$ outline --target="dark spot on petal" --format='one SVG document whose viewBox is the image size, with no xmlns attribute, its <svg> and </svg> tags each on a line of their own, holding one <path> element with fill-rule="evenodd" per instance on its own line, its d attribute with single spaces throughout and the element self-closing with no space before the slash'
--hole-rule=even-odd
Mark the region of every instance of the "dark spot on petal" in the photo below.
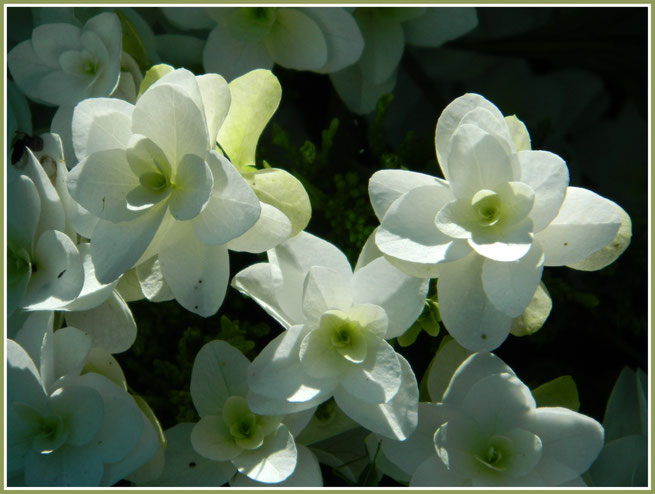
<svg viewBox="0 0 655 494">
<path fill-rule="evenodd" d="M 568 246 L 568 242 L 564 242 L 564 246 Z"/>
<path fill-rule="evenodd" d="M 196 305 L 195 304 L 194 309 L 198 309 L 198 305 Z"/>
<path fill-rule="evenodd" d="M 63 276 L 66 270 L 64 270 L 56 277 L 59 279 Z"/>
<path fill-rule="evenodd" d="M 487 339 L 487 335 L 486 334 L 482 334 L 481 337 L 483 340 Z"/>
<path fill-rule="evenodd" d="M 202 284 L 203 280 L 201 278 L 198 283 L 201 284 Z"/>
<path fill-rule="evenodd" d="M 194 468 L 196 465 L 196 463 L 194 462 L 190 462 L 189 465 L 190 468 Z"/>
</svg>

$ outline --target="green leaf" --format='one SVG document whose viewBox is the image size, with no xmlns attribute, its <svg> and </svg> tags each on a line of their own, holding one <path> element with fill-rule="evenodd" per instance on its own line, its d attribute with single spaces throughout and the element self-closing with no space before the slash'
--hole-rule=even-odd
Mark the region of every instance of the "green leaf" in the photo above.
<svg viewBox="0 0 655 494">
<path fill-rule="evenodd" d="M 422 328 L 420 323 L 417 321 L 412 324 L 408 330 L 397 338 L 398 343 L 402 347 L 407 347 L 413 344 L 416 340 Z"/>
<path fill-rule="evenodd" d="M 554 379 L 532 390 L 532 392 L 538 407 L 563 407 L 577 412 L 580 405 L 577 388 L 572 376 L 566 375 Z"/>
<path fill-rule="evenodd" d="M 149 57 L 142 41 L 132 22 L 128 19 L 126 15 L 116 9 L 114 12 L 119 18 L 121 24 L 122 34 L 122 49 L 130 55 L 137 63 L 142 70 L 146 70 L 151 64 Z"/>
</svg>

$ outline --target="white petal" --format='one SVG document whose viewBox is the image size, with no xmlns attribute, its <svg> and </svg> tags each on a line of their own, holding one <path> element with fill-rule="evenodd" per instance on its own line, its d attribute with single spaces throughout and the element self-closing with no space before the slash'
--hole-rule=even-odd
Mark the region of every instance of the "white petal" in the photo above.
<svg viewBox="0 0 655 494">
<path fill-rule="evenodd" d="M 243 449 L 236 445 L 233 437 L 221 416 L 213 415 L 202 416 L 199 422 L 195 425 L 191 433 L 191 442 L 194 449 L 201 455 L 206 458 L 216 461 L 227 461 L 233 459 L 242 453 Z"/>
<path fill-rule="evenodd" d="M 48 455 L 33 453 L 26 458 L 25 473 L 26 484 L 35 487 L 81 487 L 98 486 L 101 480 L 103 472 L 103 460 L 95 454 L 91 446 L 77 447 L 63 448 Z"/>
<path fill-rule="evenodd" d="M 365 361 L 358 366 L 341 380 L 341 385 L 345 391 L 362 401 L 375 404 L 387 403 L 397 394 L 402 383 L 402 370 L 399 356 L 387 342 L 382 339 L 373 349 L 369 343 L 369 351 Z"/>
<path fill-rule="evenodd" d="M 178 235 L 176 240 L 161 250 L 159 254 L 159 259 L 163 276 L 178 302 L 188 310 L 205 317 L 215 314 L 222 304 L 229 280 L 229 261 L 227 248 L 221 245 L 211 246 L 204 244 L 197 239 L 190 226 L 186 228 L 187 235 Z"/>
<path fill-rule="evenodd" d="M 273 60 L 281 66 L 298 70 L 313 70 L 321 68 L 328 61 L 328 47 L 324 36 L 319 26 L 309 17 L 299 10 L 292 8 L 282 8 L 277 10 L 275 20 L 268 35 L 265 40 L 265 44 Z"/>
<path fill-rule="evenodd" d="M 139 98 L 133 112 L 132 129 L 134 133 L 141 134 L 149 138 L 163 150 L 169 161 L 173 166 L 179 163 L 186 154 L 192 154 L 204 158 L 210 146 L 206 122 L 203 109 L 194 102 L 193 96 L 177 85 L 163 84 L 153 85 Z M 168 104 L 162 105 L 162 101 Z"/>
<path fill-rule="evenodd" d="M 304 373 L 299 358 L 299 349 L 302 339 L 306 333 L 303 326 L 298 325 L 290 328 L 270 342 L 255 359 L 248 369 L 248 383 L 251 391 L 265 397 L 294 402 L 303 403 L 302 407 L 295 411 L 311 408 L 316 405 L 315 400 L 323 401 L 329 397 L 338 382 L 332 378 L 322 379 L 312 378 Z M 283 414 L 288 412 L 265 411 L 254 408 L 249 395 L 249 403 L 254 413 L 271 414 Z"/>
<path fill-rule="evenodd" d="M 471 486 L 471 481 L 452 472 L 448 469 L 436 454 L 427 459 L 418 466 L 410 482 L 410 487 L 464 487 Z"/>
<path fill-rule="evenodd" d="M 72 126 L 72 140 L 77 161 L 81 161 L 88 156 L 96 152 L 113 149 L 126 149 L 129 140 L 132 135 L 131 123 L 134 106 L 124 101 L 113 98 L 90 98 L 79 103 L 73 111 Z M 74 156 L 66 156 L 70 168 L 75 162 Z"/>
<path fill-rule="evenodd" d="M 104 403 L 102 397 L 95 389 L 83 386 L 66 386 L 55 391 L 51 397 L 51 402 L 55 411 L 68 419 L 66 424 L 69 432 L 67 443 L 76 446 L 86 445 L 96 434 L 102 425 L 104 417 Z"/>
<path fill-rule="evenodd" d="M 581 261 L 593 253 L 609 244 L 615 236 L 621 225 L 621 219 L 613 202 L 585 189 L 574 187 L 568 187 L 565 199 L 557 216 L 547 227 L 536 235 L 542 245 L 546 257 L 545 266 L 557 266 L 571 264 Z"/>
<path fill-rule="evenodd" d="M 296 467 L 297 453 L 294 441 L 286 426 L 281 425 L 277 431 L 266 437 L 264 444 L 256 450 L 247 450 L 232 460 L 239 472 L 259 482 L 274 483 L 280 482 L 290 476 Z"/>
<path fill-rule="evenodd" d="M 360 400 L 348 393 L 339 389 L 335 393 L 335 399 L 340 408 L 350 417 L 371 431 L 396 440 L 404 440 L 410 436 L 416 428 L 418 421 L 418 388 L 414 374 L 409 364 L 402 356 L 398 355 L 402 371 L 400 388 L 392 400 L 383 404 L 373 404 Z"/>
<path fill-rule="evenodd" d="M 321 30 L 327 44 L 328 54 L 327 63 L 315 71 L 321 73 L 336 72 L 354 63 L 359 59 L 364 47 L 364 41 L 358 26 L 352 15 L 342 8 L 330 7 L 306 7 L 298 9 L 317 23 Z"/>
<path fill-rule="evenodd" d="M 214 151 L 209 154 L 207 163 L 211 170 L 214 182 L 214 188 L 208 202 L 202 212 L 193 221 L 194 230 L 201 242 L 209 244 L 223 244 L 243 234 L 255 224 L 261 213 L 260 202 L 240 174 L 228 160 Z"/>
<path fill-rule="evenodd" d="M 542 475 L 548 485 L 559 485 L 572 479 L 587 471 L 600 452 L 603 444 L 603 428 L 596 420 L 581 414 L 562 408 L 538 408 L 536 412 L 536 422 L 533 430 L 542 440 L 543 448 L 541 461 L 536 467 L 536 472 Z"/>
<path fill-rule="evenodd" d="M 192 399 L 195 407 L 201 417 L 208 415 L 222 415 L 224 401 L 231 396 L 245 396 L 248 390 L 246 379 L 247 370 L 250 363 L 246 357 L 238 350 L 226 342 L 217 340 L 204 345 L 198 353 L 194 361 L 192 372 L 190 390 Z"/>
<path fill-rule="evenodd" d="M 258 263 L 248 267 L 236 274 L 232 280 L 231 285 L 242 293 L 250 297 L 272 317 L 278 321 L 286 330 L 293 325 L 293 321 L 284 311 L 278 302 L 275 293 L 276 284 L 272 278 L 271 267 L 269 263 Z"/>
<path fill-rule="evenodd" d="M 58 69 L 58 57 L 46 60 L 42 60 L 35 51 L 31 40 L 26 40 L 15 46 L 9 53 L 7 57 L 7 62 L 9 70 L 14 80 L 21 91 L 33 99 L 42 101 L 39 86 L 42 79 L 51 72 Z"/>
<path fill-rule="evenodd" d="M 188 220 L 197 217 L 208 202 L 213 188 L 213 179 L 211 170 L 205 161 L 196 155 L 189 154 L 182 157 L 178 164 L 177 172 L 174 178 L 174 186 L 170 196 L 169 203 L 170 211 L 173 217 L 180 221 Z"/>
<path fill-rule="evenodd" d="M 40 198 L 41 209 L 37 231 L 54 230 L 64 231 L 66 226 L 66 220 L 63 205 L 58 193 L 47 175 L 43 167 L 28 147 L 26 151 L 27 160 L 25 165 L 24 172 L 32 181 L 36 188 Z"/>
<path fill-rule="evenodd" d="M 384 258 L 378 258 L 354 273 L 353 288 L 354 304 L 369 303 L 377 305 L 384 309 L 389 320 L 389 324 L 387 332 L 383 337 L 387 339 L 399 336 L 409 328 L 422 312 L 427 294 L 429 280 L 411 277 L 406 275 L 394 267 Z"/>
<path fill-rule="evenodd" d="M 470 111 L 478 107 L 481 107 L 491 112 L 497 120 L 502 121 L 504 117 L 497 107 L 480 95 L 472 93 L 467 93 L 451 102 L 443 111 L 440 116 L 437 125 L 435 135 L 435 144 L 438 160 L 445 178 L 450 181 L 449 167 L 446 161 L 450 141 L 455 131 L 458 127 L 463 117 Z"/>
<path fill-rule="evenodd" d="M 400 23 L 382 15 L 373 9 L 360 8 L 355 11 L 354 16 L 357 21 L 364 39 L 364 49 L 358 63 L 365 78 L 376 84 L 384 82 L 394 71 L 401 60 L 404 48 L 404 34 Z"/>
<path fill-rule="evenodd" d="M 7 356 L 6 376 L 7 380 L 7 403 L 21 402 L 31 406 L 39 410 L 47 410 L 48 406 L 48 400 L 41 382 L 39 373 L 32 359 L 24 349 L 16 341 L 8 339 L 6 344 Z"/>
<path fill-rule="evenodd" d="M 463 347 L 475 351 L 487 351 L 498 347 L 506 338 L 510 332 L 512 318 L 496 309 L 486 295 L 483 288 L 481 279 L 482 257 L 473 254 L 458 261 L 444 264 L 441 268 L 437 286 L 439 295 L 439 307 L 442 320 L 448 331 Z"/>
<path fill-rule="evenodd" d="M 353 275 L 348 259 L 337 247 L 322 239 L 303 231 L 272 250 L 268 253 L 274 280 L 276 280 L 276 296 L 280 306 L 296 325 L 305 321 L 302 302 L 305 277 L 312 266 L 323 266 L 338 272 L 342 278 L 348 279 Z"/>
<path fill-rule="evenodd" d="M 228 242 L 227 247 L 231 250 L 242 252 L 261 253 L 266 251 L 275 247 L 289 238 L 292 232 L 292 225 L 287 216 L 281 210 L 260 201 L 261 213 L 258 220 L 250 229 L 240 236 Z"/>
<path fill-rule="evenodd" d="M 120 20 L 116 14 L 109 12 L 104 12 L 89 19 L 83 27 L 83 31 L 91 31 L 99 37 L 107 49 L 109 57 L 113 58 L 120 54 L 122 36 Z"/>
<path fill-rule="evenodd" d="M 466 255 L 470 250 L 465 241 L 457 241 L 439 231 L 434 222 L 436 214 L 445 203 L 451 200 L 452 196 L 448 190 L 439 186 L 422 186 L 413 189 L 403 195 L 393 203 L 385 215 L 376 237 L 376 243 L 379 249 L 386 255 L 408 262 L 426 264 L 434 264 L 457 259 Z"/>
<path fill-rule="evenodd" d="M 129 192 L 139 186 L 139 179 L 134 173 L 129 165 L 126 153 L 122 148 L 95 152 L 76 165 L 68 175 L 67 184 L 71 197 L 84 208 L 101 219 L 115 222 L 131 220 L 140 214 L 129 209 L 126 198 Z"/>
<path fill-rule="evenodd" d="M 424 15 L 403 23 L 406 43 L 411 45 L 435 47 L 440 46 L 446 42 L 457 38 L 469 32 L 478 25 L 478 19 L 475 7 L 451 7 L 447 8 L 427 7 Z"/>
<path fill-rule="evenodd" d="M 236 473 L 236 469 L 230 461 L 220 462 L 212 461 L 198 454 L 191 445 L 190 438 L 194 424 L 188 423 L 180 423 L 165 431 L 167 446 L 165 452 L 165 468 L 160 477 L 146 484 L 150 486 L 193 487 L 210 487 L 215 488 L 224 484 Z"/>
<path fill-rule="evenodd" d="M 41 235 L 37 242 L 32 263 L 36 270 L 31 277 L 26 296 L 23 301 L 23 307 L 30 310 L 48 310 L 57 308 L 73 300 L 81 291 L 84 281 L 84 272 L 79 252 L 69 237 L 62 233 L 54 230 L 48 230 Z"/>
<path fill-rule="evenodd" d="M 122 460 L 137 445 L 143 429 L 142 413 L 132 398 L 126 391 L 103 376 L 93 373 L 86 373 L 73 381 L 90 387 L 98 391 L 104 401 L 105 410 L 103 424 L 99 432 L 92 441 L 100 458 L 105 462 L 116 462 Z"/>
<path fill-rule="evenodd" d="M 95 275 L 95 267 L 91 255 L 89 243 L 85 242 L 77 245 L 77 248 L 80 254 L 84 272 L 84 285 L 79 295 L 71 302 L 62 307 L 61 310 L 74 311 L 84 311 L 96 307 L 105 301 L 111 294 L 113 289 L 117 283 L 116 281 L 107 284 L 103 284 L 98 281 Z"/>
<path fill-rule="evenodd" d="M 218 26 L 211 31 L 203 51 L 203 64 L 205 71 L 221 74 L 228 82 L 255 69 L 271 69 L 274 63 L 263 42 L 259 41 L 250 42 L 237 39 L 231 35 L 228 29 Z"/>
<path fill-rule="evenodd" d="M 543 251 L 538 242 L 534 242 L 529 252 L 518 261 L 502 262 L 485 259 L 482 268 L 482 282 L 485 293 L 495 307 L 511 317 L 517 317 L 521 315 L 530 302 L 541 279 L 544 259 Z"/>
<path fill-rule="evenodd" d="M 466 358 L 462 364 L 457 368 L 443 396 L 442 401 L 450 405 L 461 407 L 465 398 L 472 386 L 487 376 L 494 374 L 499 374 L 504 373 L 512 375 L 514 374 L 513 370 L 494 354 L 486 352 L 481 352 Z"/>
<path fill-rule="evenodd" d="M 8 240 L 13 244 L 15 248 L 23 248 L 29 252 L 31 251 L 41 212 L 41 201 L 36 187 L 31 179 L 17 172 L 13 173 L 14 167 L 8 169 L 7 206 L 7 232 Z"/>
<path fill-rule="evenodd" d="M 488 232 L 481 230 L 474 232 L 468 241 L 470 246 L 479 254 L 486 258 L 502 262 L 509 262 L 519 260 L 529 252 L 533 244 L 533 228 L 531 220 L 529 218 L 513 227 L 511 231 L 497 232 Z"/>
<path fill-rule="evenodd" d="M 502 435 L 515 428 L 531 424 L 532 417 L 530 412 L 535 410 L 535 402 L 529 389 L 513 374 L 503 373 L 486 376 L 471 386 L 461 405 L 461 409 L 479 425 L 480 431 L 492 435 Z"/>
<path fill-rule="evenodd" d="M 456 130 L 450 139 L 447 157 L 449 174 L 449 182 L 454 195 L 458 198 L 470 198 L 480 189 L 492 189 L 499 184 L 513 180 L 512 156 L 510 153 L 509 144 L 496 136 L 472 124 L 462 124 Z"/>
<path fill-rule="evenodd" d="M 153 302 L 157 302 L 171 300 L 175 298 L 167 283 L 161 270 L 161 264 L 157 255 L 139 264 L 128 272 L 133 272 L 136 276 L 136 280 L 140 298 L 144 297 Z M 122 280 L 127 275 L 123 275 L 120 279 Z"/>
<path fill-rule="evenodd" d="M 356 272 L 374 260 L 383 256 L 382 252 L 378 249 L 375 243 L 375 237 L 378 228 L 376 227 L 371 233 L 367 239 L 359 255 L 354 271 Z"/>
<path fill-rule="evenodd" d="M 65 317 L 68 324 L 86 332 L 91 339 L 93 346 L 103 348 L 111 353 L 120 353 L 129 349 L 135 341 L 137 334 L 137 327 L 129 307 L 117 292 L 113 291 L 103 303 L 93 308 L 80 311 L 67 312 Z"/>
<path fill-rule="evenodd" d="M 311 267 L 305 279 L 303 291 L 303 312 L 308 319 L 317 320 L 326 310 L 335 309 L 346 311 L 352 306 L 353 300 L 353 296 L 350 277 L 345 277 L 340 273 L 329 268 L 318 266 Z"/>
<path fill-rule="evenodd" d="M 211 143 L 215 142 L 219 131 L 229 111 L 231 99 L 230 90 L 224 78 L 217 74 L 204 74 L 196 78 L 201 95 L 208 126 L 208 134 Z"/>
<path fill-rule="evenodd" d="M 323 483 L 321 471 L 318 461 L 316 457 L 309 448 L 301 444 L 296 444 L 297 454 L 297 461 L 295 469 L 292 474 L 283 481 L 274 485 L 277 487 L 323 487 Z M 230 483 L 230 487 L 253 488 L 264 487 L 261 482 L 257 482 L 242 474 L 238 474 Z"/>
<path fill-rule="evenodd" d="M 92 342 L 88 335 L 78 329 L 71 327 L 67 327 L 56 330 L 53 335 L 54 355 L 54 375 L 57 377 L 63 376 L 70 373 L 76 375 L 80 373 L 90 350 Z"/>
<path fill-rule="evenodd" d="M 416 429 L 404 442 L 385 438 L 381 442 L 381 450 L 385 457 L 407 474 L 411 476 L 423 461 L 430 457 L 435 455 L 435 449 L 433 439 L 434 434 L 438 427 L 448 420 L 446 409 L 442 404 L 434 403 L 419 403 L 418 412 L 418 424 Z"/>
<path fill-rule="evenodd" d="M 115 223 L 101 220 L 95 227 L 91 240 L 91 252 L 96 271 L 96 278 L 103 283 L 110 283 L 134 266 L 151 242 L 161 224 L 166 211 L 167 204 L 164 203 L 153 207 L 133 220 L 121 223 Z"/>
<path fill-rule="evenodd" d="M 518 153 L 518 159 L 521 172 L 519 180 L 529 185 L 535 191 L 535 202 L 530 215 L 533 221 L 534 231 L 538 232 L 544 229 L 556 216 L 564 200 L 569 180 L 568 170 L 565 163 L 558 155 L 545 151 L 523 151 Z"/>
<path fill-rule="evenodd" d="M 407 170 L 379 170 L 371 176 L 368 187 L 371 203 L 377 217 L 381 221 L 393 202 L 405 193 L 418 187 L 432 185 L 447 188 L 447 184 L 435 177 L 428 175 Z"/>
</svg>

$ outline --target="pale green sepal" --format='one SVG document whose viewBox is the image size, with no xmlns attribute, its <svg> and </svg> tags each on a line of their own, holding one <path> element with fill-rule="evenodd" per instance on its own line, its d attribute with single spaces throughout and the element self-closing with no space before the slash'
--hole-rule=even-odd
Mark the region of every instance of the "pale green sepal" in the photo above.
<svg viewBox="0 0 655 494">
<path fill-rule="evenodd" d="M 306 190 L 301 182 L 285 170 L 274 168 L 267 168 L 250 173 L 245 173 L 244 177 L 255 193 L 260 201 L 269 204 L 283 212 L 289 219 L 292 229 L 290 237 L 294 236 L 304 229 L 309 222 L 312 212 L 310 200 Z"/>
<path fill-rule="evenodd" d="M 141 82 L 137 98 L 141 97 L 141 96 L 149 87 L 166 74 L 173 71 L 175 67 L 165 64 L 158 64 L 153 66 L 147 70 L 143 79 Z"/>
<path fill-rule="evenodd" d="M 538 407 L 563 407 L 571 410 L 575 412 L 579 410 L 580 403 L 576 384 L 570 375 L 561 376 L 539 386 L 531 391 Z"/>
<path fill-rule="evenodd" d="M 512 327 L 510 331 L 513 336 L 524 336 L 532 334 L 536 332 L 542 327 L 550 313 L 552 306 L 552 300 L 543 282 L 540 282 L 529 304 L 522 314 L 512 321 Z"/>
<path fill-rule="evenodd" d="M 613 262 L 624 252 L 631 242 L 632 232 L 632 225 L 630 217 L 624 209 L 615 204 L 621 223 L 618 231 L 616 235 L 609 244 L 595 252 L 586 258 L 576 263 L 567 265 L 569 267 L 577 270 L 588 271 L 594 271 L 602 269 Z"/>
<path fill-rule="evenodd" d="M 282 89 L 278 80 L 270 70 L 256 69 L 230 82 L 231 103 L 229 111 L 218 134 L 217 141 L 226 154 L 229 160 L 238 168 L 255 165 L 255 152 L 258 140 L 264 128 L 276 110 L 280 102 Z"/>
</svg>

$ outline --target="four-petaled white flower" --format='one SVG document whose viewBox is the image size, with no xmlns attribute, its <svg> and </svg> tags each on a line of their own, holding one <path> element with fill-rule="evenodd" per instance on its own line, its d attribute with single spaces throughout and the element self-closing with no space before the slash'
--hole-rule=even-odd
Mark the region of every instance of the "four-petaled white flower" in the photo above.
<svg viewBox="0 0 655 494">
<path fill-rule="evenodd" d="M 382 253 L 399 268 L 415 276 L 438 277 L 439 305 L 442 319 L 449 332 L 464 346 L 472 350 L 491 350 L 500 345 L 509 333 L 513 318 L 520 316 L 528 305 L 540 281 L 544 266 L 574 265 L 603 248 L 613 240 L 621 225 L 621 210 L 616 204 L 585 189 L 568 186 L 569 177 L 565 162 L 552 152 L 529 150 L 529 137 L 523 125 L 514 118 L 505 118 L 494 105 L 479 95 L 467 94 L 453 101 L 440 116 L 435 137 L 438 160 L 446 180 L 408 171 L 394 170 L 379 171 L 372 176 L 369 187 L 372 204 L 381 224 L 376 233 L 375 242 Z"/>
<path fill-rule="evenodd" d="M 195 451 L 203 457 L 218 463 L 215 468 L 224 474 L 223 484 L 238 472 L 257 482 L 270 483 L 281 483 L 293 475 L 301 452 L 309 472 L 319 475 L 318 479 L 309 478 L 300 471 L 300 477 L 311 484 L 321 484 L 320 473 L 314 456 L 305 449 L 298 451 L 293 436 L 303 429 L 312 416 L 313 410 L 287 416 L 270 416 L 256 414 L 249 408 L 246 397 L 248 391 L 247 370 L 251 362 L 236 349 L 224 341 L 214 341 L 205 345 L 198 354 L 194 362 L 191 381 L 191 397 L 201 418 L 191 431 L 190 440 Z"/>
<path fill-rule="evenodd" d="M 23 92 L 36 101 L 58 106 L 65 105 L 72 105 L 86 98 L 110 95 L 118 84 L 120 73 L 120 58 L 122 43 L 121 25 L 117 15 L 113 13 L 102 13 L 88 20 L 82 28 L 66 23 L 43 24 L 35 28 L 30 39 L 19 44 L 9 52 L 7 61 L 10 72 L 16 83 Z"/>
<path fill-rule="evenodd" d="M 587 470 L 599 453 L 603 444 L 603 428 L 596 420 L 568 409 L 556 407 L 537 407 L 530 391 L 504 362 L 494 355 L 486 352 L 473 354 L 461 364 L 455 373 L 440 403 L 423 403 L 420 408 L 419 426 L 415 434 L 403 443 L 386 439 L 382 439 L 382 451 L 385 456 L 411 477 L 410 485 L 419 487 L 500 486 L 541 486 L 584 485 L 579 476 Z"/>
<path fill-rule="evenodd" d="M 255 224 L 261 212 L 258 199 L 233 165 L 213 148 L 217 134 L 229 108 L 230 94 L 225 80 L 215 73 L 196 77 L 188 71 L 181 69 L 167 74 L 150 86 L 134 105 L 116 99 L 100 98 L 85 100 L 76 107 L 73 119 L 73 139 L 79 163 L 68 175 L 69 195 L 97 218 L 94 225 L 89 225 L 91 250 L 97 278 L 102 283 L 111 282 L 135 265 L 154 260 L 159 264 L 163 277 L 178 302 L 189 310 L 204 316 L 214 314 L 221 305 L 227 287 L 229 272 L 228 252 L 229 242 L 243 234 Z"/>
<path fill-rule="evenodd" d="M 416 426 L 417 385 L 409 364 L 385 340 L 403 334 L 421 312 L 427 291 L 427 281 L 407 276 L 391 266 L 384 258 L 379 258 L 359 267 L 354 274 L 345 255 L 330 243 L 303 232 L 267 253 L 270 263 L 256 264 L 235 275 L 233 286 L 250 296 L 285 327 L 286 331 L 271 342 L 252 363 L 248 372 L 249 391 L 248 398 L 251 409 L 263 414 L 279 414 L 310 408 L 323 402 L 333 396 L 343 411 L 362 425 L 383 435 L 400 439 L 405 438 Z"/>
</svg>

